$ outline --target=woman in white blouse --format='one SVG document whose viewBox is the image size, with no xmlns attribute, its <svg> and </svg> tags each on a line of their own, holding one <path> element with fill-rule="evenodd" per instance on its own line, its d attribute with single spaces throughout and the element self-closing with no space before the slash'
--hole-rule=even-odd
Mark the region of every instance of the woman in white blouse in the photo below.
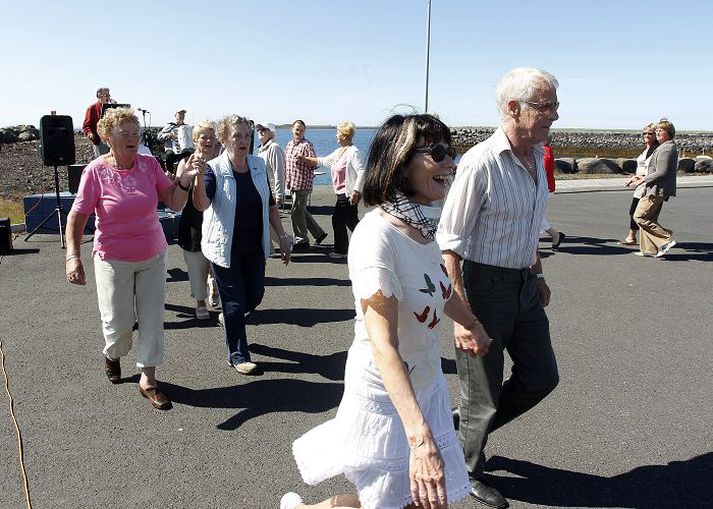
<svg viewBox="0 0 713 509">
<path fill-rule="evenodd" d="M 327 255 L 331 258 L 336 259 L 346 259 L 349 242 L 347 228 L 353 232 L 359 220 L 358 215 L 358 204 L 360 200 L 363 186 L 363 176 L 364 170 L 359 150 L 352 142 L 356 128 L 352 122 L 342 122 L 337 125 L 337 133 L 336 137 L 340 147 L 326 157 L 315 157 L 297 156 L 309 164 L 330 167 L 333 187 L 337 197 L 332 218 L 332 223 L 334 235 L 334 250 Z"/>
</svg>

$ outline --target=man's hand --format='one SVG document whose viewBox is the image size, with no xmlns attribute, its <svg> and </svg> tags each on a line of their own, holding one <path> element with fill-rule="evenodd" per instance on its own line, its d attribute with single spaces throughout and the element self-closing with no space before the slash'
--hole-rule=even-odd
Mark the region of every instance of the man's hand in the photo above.
<svg viewBox="0 0 713 509">
<path fill-rule="evenodd" d="M 361 198 L 361 194 L 359 191 L 353 190 L 349 198 L 349 201 L 350 205 L 354 206 L 358 204 Z"/>
<path fill-rule="evenodd" d="M 543 307 L 547 307 L 550 301 L 551 295 L 551 291 L 546 283 L 544 278 L 538 278 L 536 282 L 536 286 L 539 298 L 541 303 Z"/>
</svg>

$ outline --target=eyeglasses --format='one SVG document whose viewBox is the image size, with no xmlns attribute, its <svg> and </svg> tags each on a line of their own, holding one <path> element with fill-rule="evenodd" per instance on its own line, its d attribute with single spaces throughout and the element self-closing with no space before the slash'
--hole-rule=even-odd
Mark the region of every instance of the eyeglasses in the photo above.
<svg viewBox="0 0 713 509">
<path fill-rule="evenodd" d="M 438 163 L 442 162 L 445 158 L 447 156 L 451 158 L 451 160 L 455 160 L 457 154 L 455 150 L 451 147 L 446 147 L 441 144 L 436 144 L 428 147 L 424 147 L 416 149 L 415 153 L 425 153 L 430 155 L 434 162 Z"/>
<path fill-rule="evenodd" d="M 552 112 L 557 112 L 559 108 L 560 104 L 559 102 L 542 102 L 542 103 L 526 101 L 522 101 L 523 103 L 533 107 L 536 110 L 541 113 Z"/>
<path fill-rule="evenodd" d="M 645 136 L 650 135 L 654 135 L 654 132 L 643 132 L 642 135 Z"/>
</svg>

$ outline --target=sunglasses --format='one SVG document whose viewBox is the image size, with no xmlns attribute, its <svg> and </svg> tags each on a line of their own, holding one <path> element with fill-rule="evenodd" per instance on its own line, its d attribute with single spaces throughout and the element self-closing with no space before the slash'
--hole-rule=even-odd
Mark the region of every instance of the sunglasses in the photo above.
<svg viewBox="0 0 713 509">
<path fill-rule="evenodd" d="M 449 157 L 454 161 L 457 154 L 455 150 L 451 147 L 446 147 L 441 144 L 437 144 L 429 147 L 418 148 L 414 151 L 417 153 L 425 153 L 430 155 L 434 162 L 439 163 L 443 161 L 447 155 Z"/>
<path fill-rule="evenodd" d="M 644 136 L 649 135 L 653 135 L 656 133 L 652 132 L 643 132 L 642 135 Z"/>
</svg>

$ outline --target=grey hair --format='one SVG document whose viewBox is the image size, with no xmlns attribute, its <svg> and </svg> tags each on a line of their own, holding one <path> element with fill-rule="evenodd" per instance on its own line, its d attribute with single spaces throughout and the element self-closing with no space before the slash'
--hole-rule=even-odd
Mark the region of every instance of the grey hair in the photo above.
<svg viewBox="0 0 713 509">
<path fill-rule="evenodd" d="M 218 135 L 218 139 L 223 143 L 226 141 L 230 133 L 230 128 L 236 129 L 241 125 L 245 126 L 248 130 L 252 129 L 251 121 L 248 118 L 237 115 L 228 115 L 219 121 L 217 125 L 216 134 Z"/>
<path fill-rule="evenodd" d="M 538 81 L 543 81 L 556 90 L 559 84 L 556 78 L 550 73 L 539 69 L 533 68 L 520 67 L 511 70 L 501 78 L 495 89 L 495 97 L 499 112 L 501 122 L 505 122 L 509 119 L 508 106 L 508 102 L 514 100 L 520 102 L 530 101 L 533 97 L 535 90 Z"/>
</svg>

